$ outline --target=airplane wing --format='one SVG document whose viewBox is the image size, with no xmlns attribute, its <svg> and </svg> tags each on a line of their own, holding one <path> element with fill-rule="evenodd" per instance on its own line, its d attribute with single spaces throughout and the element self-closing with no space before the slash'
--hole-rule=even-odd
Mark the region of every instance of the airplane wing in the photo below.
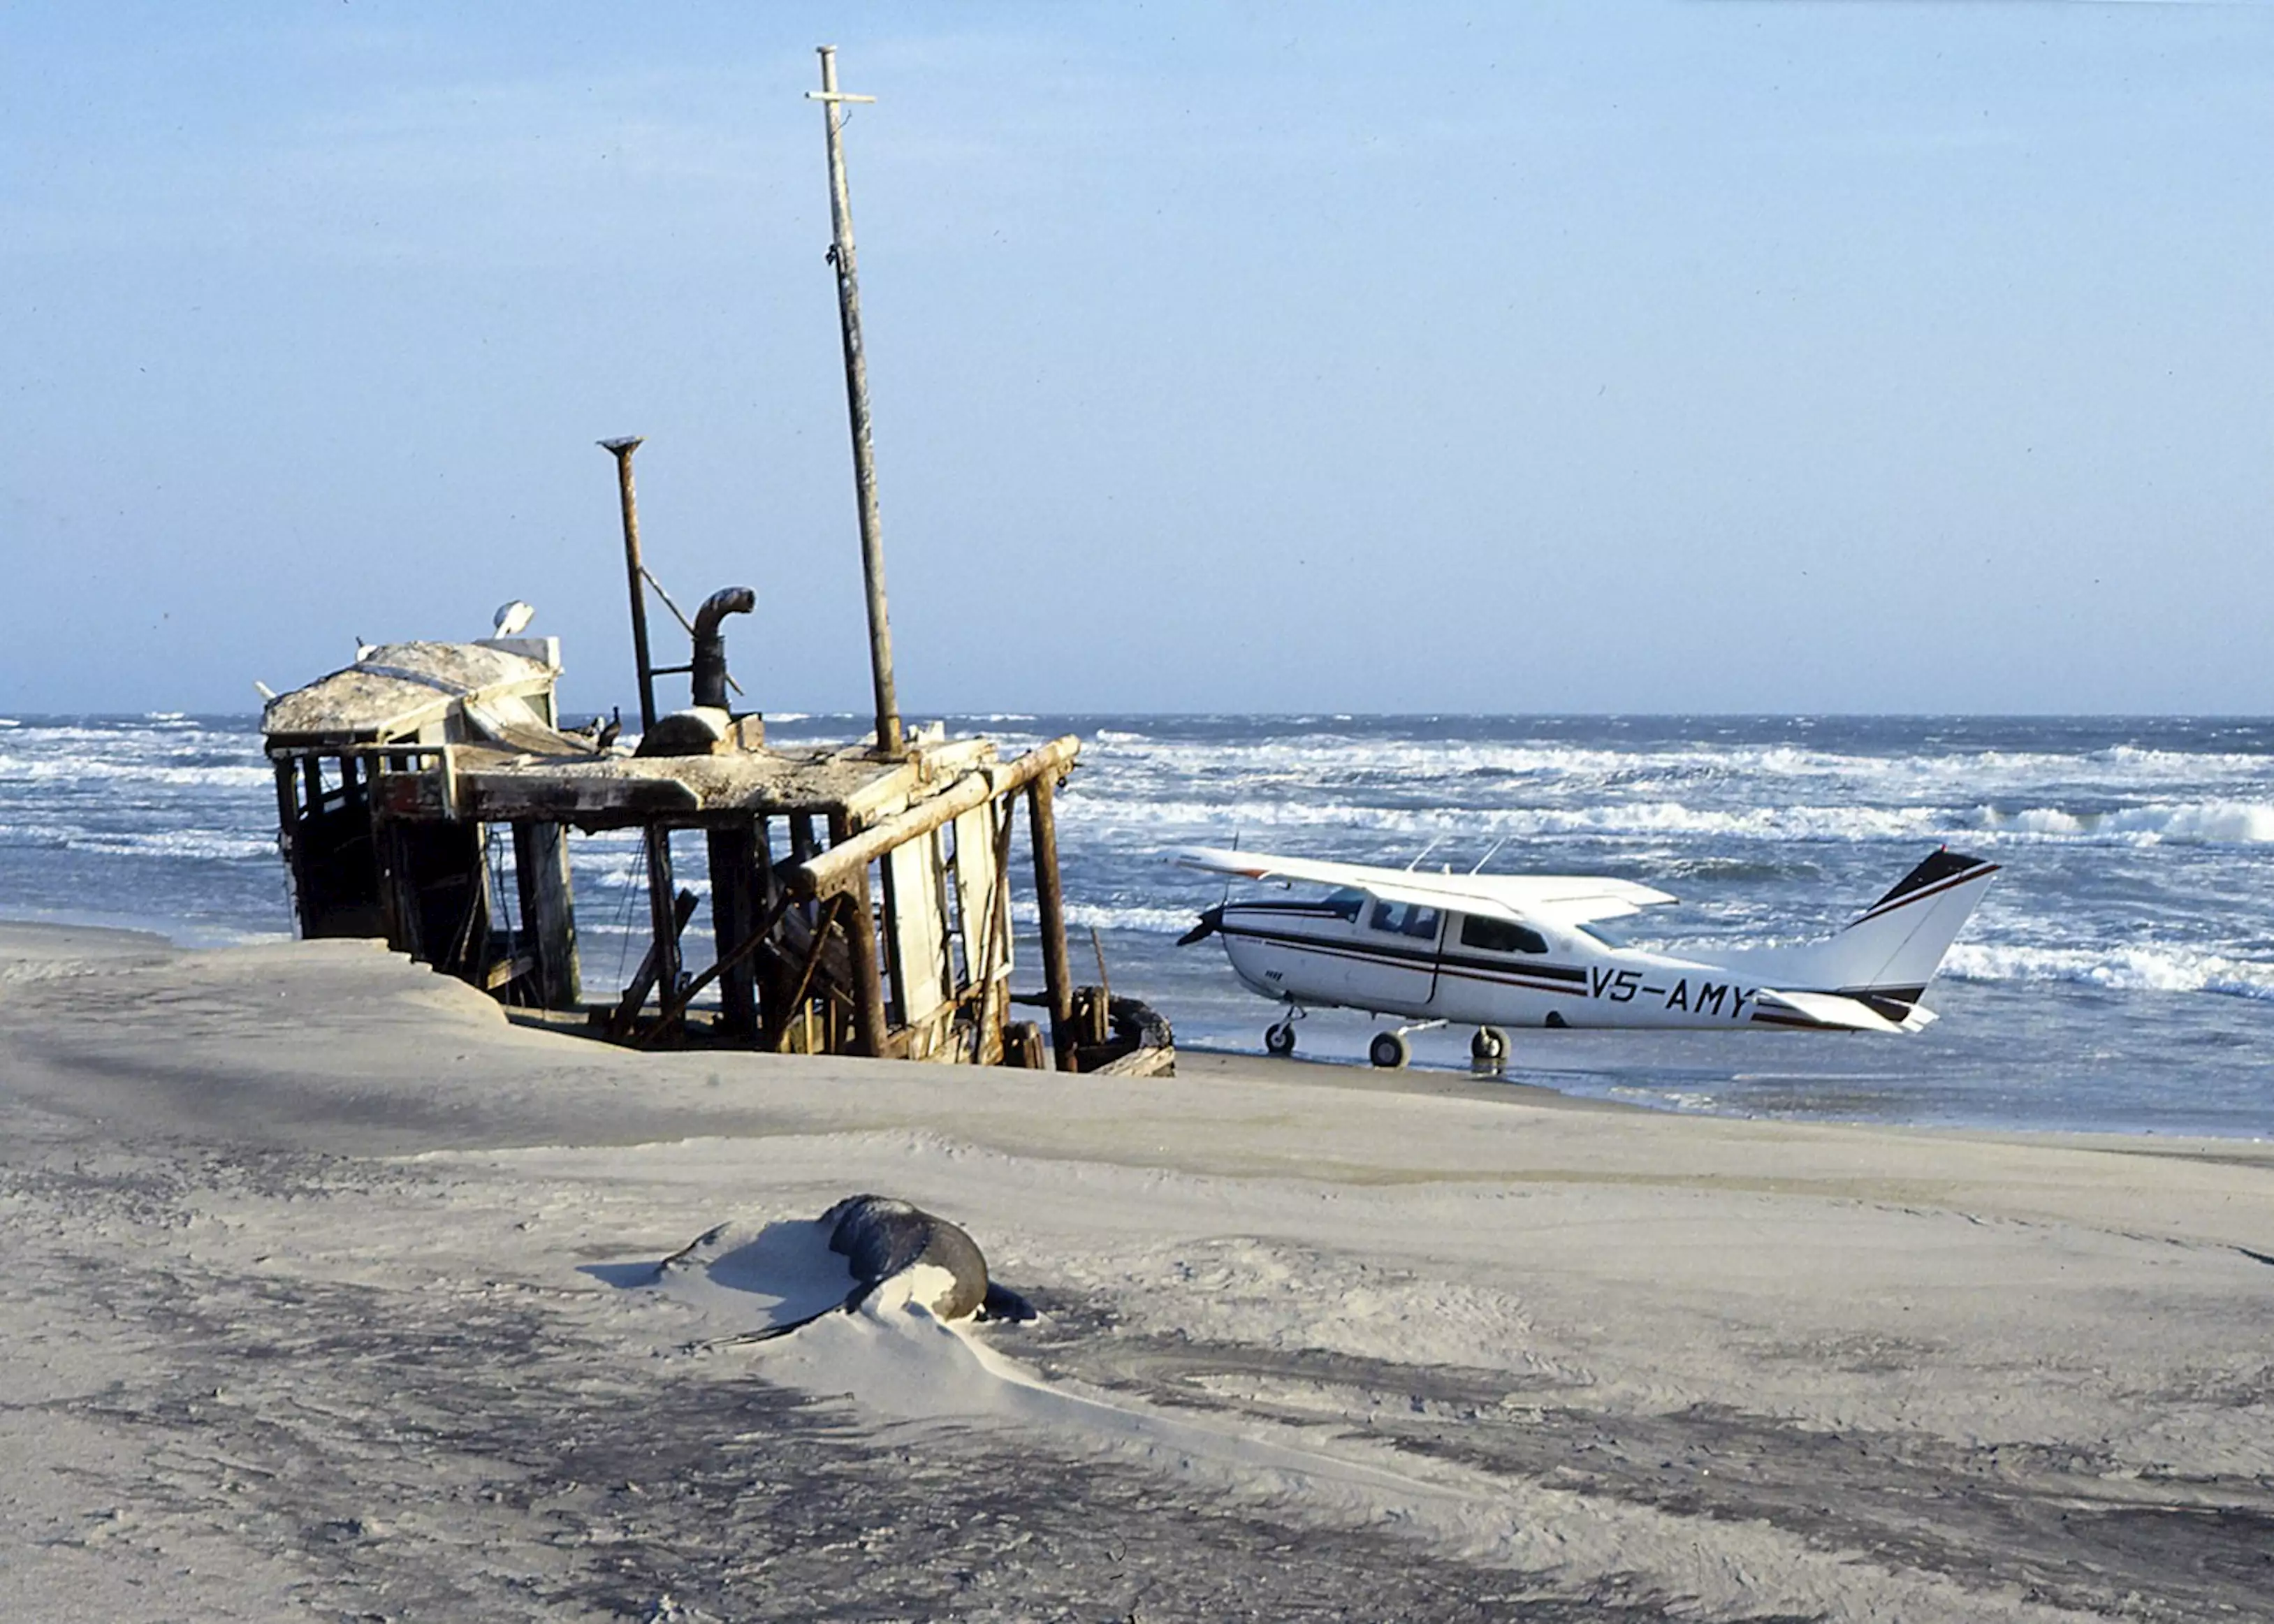
<svg viewBox="0 0 2274 1624">
<path fill-rule="evenodd" d="M 1676 898 L 1646 885 L 1605 876 L 1443 876 L 1531 916 L 1569 926 L 1633 914 L 1645 907 L 1673 903 Z"/>
<path fill-rule="evenodd" d="M 1168 861 L 1179 866 L 1233 877 L 1355 887 L 1380 898 L 1523 922 L 1541 921 L 1568 926 L 1637 913 L 1641 907 L 1675 901 L 1670 895 L 1638 883 L 1602 876 L 1491 876 L 1434 873 L 1206 847 L 1181 847 L 1167 853 Z"/>
</svg>

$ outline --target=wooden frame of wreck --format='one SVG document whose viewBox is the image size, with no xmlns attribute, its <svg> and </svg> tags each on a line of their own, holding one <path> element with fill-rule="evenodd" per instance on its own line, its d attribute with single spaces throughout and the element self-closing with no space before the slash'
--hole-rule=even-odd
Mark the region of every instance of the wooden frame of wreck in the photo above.
<svg viewBox="0 0 2274 1624">
<path fill-rule="evenodd" d="M 591 748 L 577 736 L 525 725 L 498 739 L 377 738 L 358 729 L 270 733 L 284 844 L 304 935 L 382 935 L 399 950 L 522 1004 L 548 1010 L 583 1010 L 564 833 L 638 829 L 651 852 L 677 831 L 702 831 L 709 860 L 714 962 L 692 976 L 681 974 L 681 936 L 692 914 L 693 894 L 650 884 L 654 934 L 640 970 L 613 1004 L 591 1011 L 613 1037 L 645 1045 L 684 1041 L 695 1001 L 716 984 L 719 1005 L 697 1035 L 738 1045 L 909 1058 L 1047 1064 L 1022 1023 L 1012 1021 L 1010 857 L 1017 804 L 1027 807 L 1051 1056 L 1068 1070 L 1113 1059 L 1103 989 L 1076 989 L 1070 966 L 1056 841 L 1054 792 L 1078 759 L 1079 740 L 1063 736 L 1005 763 L 989 740 L 917 739 L 889 761 L 865 748 L 734 747 L 710 755 L 626 756 Z M 511 830 L 520 929 L 500 933 L 486 846 L 496 827 Z M 312 833 L 367 819 L 369 860 L 343 883 L 339 852 L 355 835 Z"/>
</svg>

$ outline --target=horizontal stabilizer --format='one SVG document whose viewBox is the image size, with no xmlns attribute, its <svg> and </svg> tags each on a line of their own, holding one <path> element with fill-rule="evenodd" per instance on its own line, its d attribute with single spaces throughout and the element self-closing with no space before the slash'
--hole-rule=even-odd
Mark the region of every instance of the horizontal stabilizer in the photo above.
<svg viewBox="0 0 2274 1624">
<path fill-rule="evenodd" d="M 1813 1026 L 1829 1029 L 1890 1033 L 1917 1029 L 1910 1020 L 1893 1021 L 1859 999 L 1834 994 L 1811 992 L 1790 992 L 1765 989 L 1758 991 L 1755 1019 L 1765 1023 Z M 1914 1014 L 1925 1017 L 1916 1024 L 1922 1026 L 1933 1018 L 1929 1012 L 1916 1010 Z"/>
</svg>

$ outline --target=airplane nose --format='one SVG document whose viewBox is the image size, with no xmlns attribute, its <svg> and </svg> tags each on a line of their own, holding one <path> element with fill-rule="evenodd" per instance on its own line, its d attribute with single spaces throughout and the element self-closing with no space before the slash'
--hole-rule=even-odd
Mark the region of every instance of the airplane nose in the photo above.
<svg viewBox="0 0 2274 1624">
<path fill-rule="evenodd" d="M 1196 925 L 1178 938 L 1178 946 L 1190 945 L 1203 940 L 1221 928 L 1224 908 L 1219 906 L 1207 910 L 1201 914 Z"/>
</svg>

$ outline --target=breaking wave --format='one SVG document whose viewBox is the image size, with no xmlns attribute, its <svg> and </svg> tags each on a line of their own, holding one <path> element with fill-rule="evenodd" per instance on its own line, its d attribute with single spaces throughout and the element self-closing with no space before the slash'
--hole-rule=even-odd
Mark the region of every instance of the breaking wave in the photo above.
<svg viewBox="0 0 2274 1624">
<path fill-rule="evenodd" d="M 103 855 L 236 861 L 255 858 L 275 861 L 278 852 L 275 834 L 210 830 L 93 831 L 64 824 L 0 823 L 0 849 L 70 851 Z"/>
<path fill-rule="evenodd" d="M 1356 828 L 1418 837 L 1621 836 L 1710 835 L 1749 839 L 1850 840 L 1934 838 L 1962 829 L 1946 809 L 1936 808 L 1772 807 L 1728 810 L 1698 808 L 1668 801 L 1569 808 L 1425 808 L 1289 801 L 1249 801 L 1223 805 L 1193 801 L 1109 801 L 1069 793 L 1061 802 L 1062 817 L 1113 826 L 1184 827 L 1218 830 Z"/>
<path fill-rule="evenodd" d="M 267 786 L 274 780 L 270 767 L 234 763 L 171 765 L 162 762 L 117 760 L 82 756 L 45 759 L 0 754 L 0 781 L 67 783 L 103 780 L 127 780 L 137 784 L 227 788 Z"/>
<path fill-rule="evenodd" d="M 1102 930 L 1127 930 L 1180 935 L 1192 927 L 1200 911 L 1198 907 L 1168 907 L 1130 906 L 1068 904 L 1064 912 L 1070 925 L 1085 929 L 1094 928 Z M 1032 927 L 1039 923 L 1039 910 L 1032 901 L 1014 899 L 1012 914 L 1015 925 Z"/>
<path fill-rule="evenodd" d="M 1239 742 L 1163 738 L 1139 732 L 1102 727 L 1088 735 L 1095 758 L 1118 770 L 1152 768 L 1180 778 L 1232 768 L 1250 782 L 1502 781 L 1544 787 L 1593 784 L 1634 786 L 1785 780 L 1836 784 L 1883 798 L 1955 792 L 1971 798 L 1988 789 L 2061 783 L 2120 790 L 2265 777 L 2274 764 L 2266 755 L 2248 752 L 2197 752 L 2120 746 L 2088 752 L 1984 750 L 1878 755 L 1813 749 L 1788 744 L 1698 743 L 1634 748 L 1526 741 L 1482 742 L 1350 737 L 1329 733 Z"/>
<path fill-rule="evenodd" d="M 1968 838 L 1979 843 L 2060 841 L 2111 844 L 2274 844 L 2274 803 L 2222 800 L 2151 804 L 2081 813 L 2045 806 L 2007 812 L 1990 804 L 1962 808 L 1927 805 L 1768 805 L 1734 808 L 1699 807 L 1678 801 L 1639 801 L 1573 807 L 1408 807 L 1343 801 L 1250 798 L 1218 803 L 1190 799 L 1133 800 L 1070 790 L 1061 803 L 1064 817 L 1118 828 L 1177 828 L 1221 831 L 1354 829 L 1419 838 L 1626 837 L 1706 837 L 1749 841 L 1887 841 Z"/>
<path fill-rule="evenodd" d="M 1996 982 L 2063 982 L 2127 991 L 2213 994 L 2274 1000 L 2274 964 L 2174 947 L 2137 947 L 2097 950 L 1959 944 L 1950 950 L 1942 974 L 1959 980 Z"/>
<path fill-rule="evenodd" d="M 2104 812 L 2074 814 L 2054 808 L 2035 808 L 2007 815 L 1983 808 L 1985 828 L 1993 832 L 2083 841 L 2120 840 L 2138 844 L 2162 842 L 2249 845 L 2274 843 L 2274 803 L 2224 800 L 2122 808 Z"/>
</svg>

